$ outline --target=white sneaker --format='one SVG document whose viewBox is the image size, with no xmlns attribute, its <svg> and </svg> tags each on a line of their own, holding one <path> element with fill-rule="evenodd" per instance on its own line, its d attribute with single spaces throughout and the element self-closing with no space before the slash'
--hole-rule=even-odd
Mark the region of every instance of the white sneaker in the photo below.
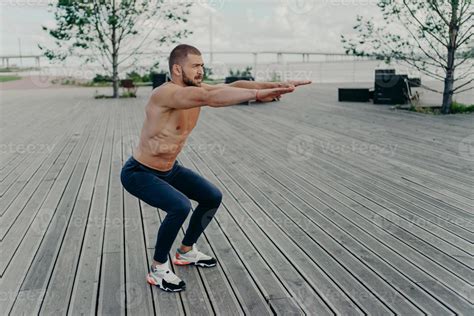
<svg viewBox="0 0 474 316">
<path fill-rule="evenodd" d="M 184 290 L 186 285 L 184 281 L 183 281 L 172 272 L 169 268 L 168 259 L 165 264 L 156 266 L 151 265 L 151 272 L 149 272 L 146 278 L 149 284 L 157 286 L 161 289 L 165 291 L 172 292 L 178 292 Z"/>
<path fill-rule="evenodd" d="M 172 262 L 177 265 L 194 265 L 204 267 L 212 267 L 216 266 L 216 259 L 201 252 L 197 248 L 194 243 L 192 249 L 182 255 L 177 249 L 175 257 Z"/>
</svg>

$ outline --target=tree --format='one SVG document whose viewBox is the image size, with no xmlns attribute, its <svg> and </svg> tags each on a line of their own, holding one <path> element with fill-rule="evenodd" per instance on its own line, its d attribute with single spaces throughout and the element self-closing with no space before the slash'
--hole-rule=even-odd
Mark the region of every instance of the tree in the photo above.
<svg viewBox="0 0 474 316">
<path fill-rule="evenodd" d="M 472 84 L 474 76 L 472 71 L 474 54 L 473 45 L 473 11 L 472 0 L 378 0 L 377 5 L 383 14 L 383 21 L 381 26 L 376 26 L 372 20 L 357 15 L 357 24 L 352 28 L 358 32 L 353 38 L 347 38 L 342 35 L 341 40 L 347 54 L 353 54 L 359 56 L 371 56 L 389 62 L 393 59 L 404 62 L 430 77 L 444 82 L 444 90 L 440 91 L 424 86 L 427 89 L 443 95 L 441 112 L 445 114 L 449 113 L 453 99 L 453 94 L 473 89 Z M 455 71 L 462 71 L 460 74 L 455 77 Z"/>
<path fill-rule="evenodd" d="M 56 28 L 42 27 L 54 38 L 55 48 L 49 48 L 38 45 L 48 59 L 63 61 L 72 56 L 77 56 L 85 63 L 98 63 L 112 79 L 113 85 L 113 97 L 118 97 L 119 91 L 119 67 L 125 62 L 132 65 L 137 62 L 139 55 L 147 48 L 154 52 L 161 45 L 174 43 L 192 33 L 184 28 L 191 3 L 186 1 L 149 0 L 60 0 L 55 4 L 50 4 L 55 10 Z"/>
</svg>

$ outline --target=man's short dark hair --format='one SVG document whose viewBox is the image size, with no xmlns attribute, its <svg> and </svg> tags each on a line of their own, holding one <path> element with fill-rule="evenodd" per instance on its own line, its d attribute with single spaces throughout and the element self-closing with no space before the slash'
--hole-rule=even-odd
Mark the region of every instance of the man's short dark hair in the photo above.
<svg viewBox="0 0 474 316">
<path fill-rule="evenodd" d="M 201 55 L 201 53 L 197 48 L 190 45 L 185 44 L 181 44 L 177 46 L 171 51 L 169 58 L 169 63 L 170 75 L 172 72 L 172 66 L 175 64 L 181 64 L 184 59 L 186 59 L 188 54 Z"/>
</svg>

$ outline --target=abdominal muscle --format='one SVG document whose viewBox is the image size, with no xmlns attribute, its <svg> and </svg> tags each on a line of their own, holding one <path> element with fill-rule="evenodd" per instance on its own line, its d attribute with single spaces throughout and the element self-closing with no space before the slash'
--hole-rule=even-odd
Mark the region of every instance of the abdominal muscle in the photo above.
<svg viewBox="0 0 474 316">
<path fill-rule="evenodd" d="M 178 155 L 181 151 L 184 145 L 186 138 L 179 139 L 166 137 L 152 137 L 147 140 L 146 145 L 141 142 L 135 149 L 133 155 L 136 160 L 149 167 L 161 171 L 167 171 L 171 169 Z"/>
<path fill-rule="evenodd" d="M 158 113 L 147 110 L 147 116 L 143 125 L 138 146 L 136 146 L 133 152 L 133 157 L 139 162 L 148 167 L 161 171 L 167 171 L 172 169 L 178 155 L 181 151 L 191 131 L 195 126 L 199 113 L 199 109 L 191 109 L 187 110 L 174 110 L 164 113 Z"/>
</svg>

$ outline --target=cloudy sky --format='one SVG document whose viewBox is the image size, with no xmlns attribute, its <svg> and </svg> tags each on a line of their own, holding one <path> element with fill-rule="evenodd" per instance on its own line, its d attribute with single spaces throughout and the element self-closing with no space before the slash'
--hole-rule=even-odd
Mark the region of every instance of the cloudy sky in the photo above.
<svg viewBox="0 0 474 316">
<path fill-rule="evenodd" d="M 185 41 L 205 51 L 209 51 L 210 13 L 213 18 L 213 42 L 215 51 L 231 50 L 236 51 L 263 51 L 288 50 L 334 52 L 342 51 L 339 35 L 350 33 L 357 14 L 376 17 L 378 12 L 375 0 L 194 0 L 195 4 L 192 9 L 192 14 L 188 25 L 195 33 Z M 39 54 L 37 43 L 44 43 L 48 41 L 46 33 L 41 29 L 41 25 L 54 25 L 53 14 L 49 10 L 47 4 L 53 0 L 0 0 L 2 17 L 1 40 L 1 54 L 19 54 L 19 38 L 23 54 Z"/>
</svg>

